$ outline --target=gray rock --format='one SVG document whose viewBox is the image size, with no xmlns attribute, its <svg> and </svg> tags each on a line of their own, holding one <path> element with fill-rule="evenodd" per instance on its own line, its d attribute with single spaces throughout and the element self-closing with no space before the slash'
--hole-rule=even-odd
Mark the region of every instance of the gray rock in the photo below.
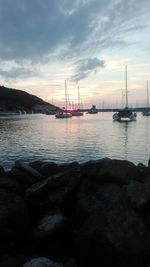
<svg viewBox="0 0 150 267">
<path fill-rule="evenodd" d="M 53 236 L 54 239 L 55 234 L 61 234 L 61 232 L 63 232 L 66 227 L 67 221 L 66 217 L 61 213 L 59 212 L 55 212 L 55 211 L 46 215 L 39 221 L 37 226 L 35 228 L 33 232 L 34 237 L 39 240 L 40 239 L 49 238 L 47 237 Z"/>
<path fill-rule="evenodd" d="M 37 257 L 39 258 L 35 258 L 25 263 L 22 267 L 63 267 L 63 264 L 62 263 L 58 263 L 51 260 L 47 258 L 43 257 Z"/>
</svg>

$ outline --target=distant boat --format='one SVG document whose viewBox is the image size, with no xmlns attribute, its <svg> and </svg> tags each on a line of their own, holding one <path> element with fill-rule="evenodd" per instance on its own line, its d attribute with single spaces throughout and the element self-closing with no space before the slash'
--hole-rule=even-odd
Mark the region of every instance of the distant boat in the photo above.
<svg viewBox="0 0 150 267">
<path fill-rule="evenodd" d="M 98 112 L 98 110 L 97 110 L 95 105 L 92 105 L 92 108 L 90 110 L 89 109 L 87 113 L 90 114 L 97 114 Z"/>
<path fill-rule="evenodd" d="M 65 107 L 65 111 L 63 110 L 60 111 L 55 114 L 55 117 L 59 119 L 67 118 L 71 118 L 72 116 L 73 115 L 69 112 L 68 111 L 68 106 L 67 91 L 67 84 L 65 79 L 65 100 L 66 104 Z"/>
<path fill-rule="evenodd" d="M 149 102 L 149 98 L 148 85 L 148 80 L 147 82 L 147 107 L 142 113 L 143 116 L 150 116 L 150 111 Z"/>
<path fill-rule="evenodd" d="M 73 109 L 71 112 L 72 116 L 83 116 L 84 114 L 84 113 L 80 111 L 80 90 L 78 85 L 78 109 Z"/>
<path fill-rule="evenodd" d="M 125 94 L 126 98 L 126 104 L 124 109 L 122 109 L 117 112 L 113 114 L 113 120 L 116 121 L 136 121 L 136 118 L 137 114 L 132 112 L 132 110 L 128 108 L 128 98 L 127 83 L 127 64 L 125 67 L 125 86 L 126 90 Z"/>
</svg>

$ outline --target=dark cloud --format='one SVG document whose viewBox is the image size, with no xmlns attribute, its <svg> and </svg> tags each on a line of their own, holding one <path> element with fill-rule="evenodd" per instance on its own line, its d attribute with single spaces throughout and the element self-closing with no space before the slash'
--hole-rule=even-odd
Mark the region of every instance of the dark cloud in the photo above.
<svg viewBox="0 0 150 267">
<path fill-rule="evenodd" d="M 76 63 L 76 71 L 75 75 L 74 75 L 69 79 L 72 81 L 76 82 L 85 78 L 91 74 L 91 73 L 95 73 L 99 68 L 103 68 L 105 67 L 105 63 L 104 60 L 101 60 L 97 58 L 90 58 L 88 59 L 81 60 L 77 62 Z"/>
<path fill-rule="evenodd" d="M 30 69 L 21 67 L 17 67 L 19 68 L 16 68 L 8 70 L 4 70 L 0 69 L 0 77 L 1 75 L 4 79 L 9 80 L 11 80 L 17 77 L 17 78 L 21 78 L 21 79 L 25 78 L 29 78 L 34 76 L 38 74 L 34 71 Z"/>
<path fill-rule="evenodd" d="M 150 4 L 148 0 L 132 0 L 128 1 L 122 0 L 76 0 L 72 1 L 68 0 L 16 0 L 0 0 L 0 58 L 9 60 L 12 59 L 19 60 L 24 59 L 39 60 L 48 54 L 55 54 L 56 50 L 59 57 L 59 48 L 67 56 L 80 52 L 84 53 L 86 51 L 93 45 L 96 50 L 95 44 L 104 44 L 105 39 L 105 47 L 109 46 L 110 38 L 117 41 L 117 35 L 119 37 L 126 29 L 131 30 L 135 27 L 140 27 L 140 19 L 138 22 L 138 17 L 141 13 L 148 12 Z"/>
</svg>

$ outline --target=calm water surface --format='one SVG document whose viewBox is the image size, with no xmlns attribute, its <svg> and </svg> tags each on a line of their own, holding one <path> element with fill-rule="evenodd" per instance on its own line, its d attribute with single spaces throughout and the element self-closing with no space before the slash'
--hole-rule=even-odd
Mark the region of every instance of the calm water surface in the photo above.
<svg viewBox="0 0 150 267">
<path fill-rule="evenodd" d="M 39 115 L 24 115 L 8 117 L 0 117 L 0 164 L 6 168 L 9 168 L 13 166 L 15 160 L 19 159 L 25 162 L 36 160 L 54 161 L 59 163 L 76 160 L 80 162 L 84 162 L 91 159 L 98 159 L 106 157 L 129 160 L 137 164 L 141 162 L 147 165 L 150 154 L 150 117 L 143 117 L 139 112 L 136 122 L 121 123 L 112 121 L 112 113 L 100 113 L 96 114 L 86 114 L 82 117 L 75 117 L 68 119 L 56 119 L 55 116 Z"/>
</svg>

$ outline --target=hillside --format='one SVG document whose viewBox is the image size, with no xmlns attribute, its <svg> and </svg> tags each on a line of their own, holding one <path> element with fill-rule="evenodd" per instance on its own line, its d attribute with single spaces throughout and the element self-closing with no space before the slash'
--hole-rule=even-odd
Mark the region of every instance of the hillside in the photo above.
<svg viewBox="0 0 150 267">
<path fill-rule="evenodd" d="M 2 86 L 0 86 L 0 110 L 24 110 L 31 111 L 29 110 L 38 111 L 43 111 L 41 112 L 52 110 L 56 110 L 59 108 L 55 106 L 44 101 L 40 98 L 34 95 L 32 95 L 24 91 L 16 89 L 9 88 Z"/>
</svg>

